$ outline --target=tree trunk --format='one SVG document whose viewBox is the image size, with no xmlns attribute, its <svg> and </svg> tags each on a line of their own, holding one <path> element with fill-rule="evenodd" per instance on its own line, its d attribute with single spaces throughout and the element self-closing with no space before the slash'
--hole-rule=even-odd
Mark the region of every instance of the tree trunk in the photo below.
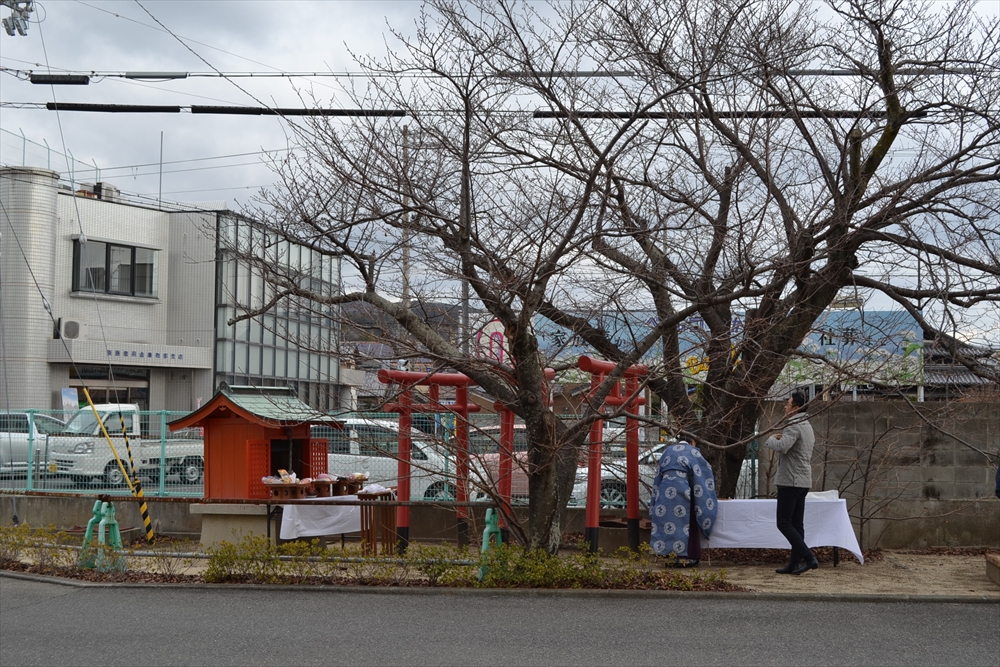
<svg viewBox="0 0 1000 667">
<path fill-rule="evenodd" d="M 562 519 L 575 482 L 580 442 L 560 437 L 560 430 L 564 431 L 553 413 L 546 411 L 540 420 L 544 435 L 538 439 L 531 437 L 532 425 L 528 425 L 530 442 L 529 451 L 529 527 L 531 548 L 542 549 L 551 554 L 557 553 L 562 537 Z"/>
</svg>

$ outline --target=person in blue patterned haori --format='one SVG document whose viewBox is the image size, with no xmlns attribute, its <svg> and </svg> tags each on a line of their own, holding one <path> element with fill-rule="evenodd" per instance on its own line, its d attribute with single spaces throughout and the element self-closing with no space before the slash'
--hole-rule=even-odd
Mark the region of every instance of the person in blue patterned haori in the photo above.
<svg viewBox="0 0 1000 667">
<path fill-rule="evenodd" d="M 709 537 L 716 522 L 718 506 L 714 477 L 709 464 L 696 447 L 686 442 L 680 442 L 666 448 L 661 456 L 654 479 L 650 508 L 651 530 L 650 543 L 656 555 L 670 557 L 667 566 L 691 567 L 698 564 L 701 554 L 700 532 Z"/>
</svg>

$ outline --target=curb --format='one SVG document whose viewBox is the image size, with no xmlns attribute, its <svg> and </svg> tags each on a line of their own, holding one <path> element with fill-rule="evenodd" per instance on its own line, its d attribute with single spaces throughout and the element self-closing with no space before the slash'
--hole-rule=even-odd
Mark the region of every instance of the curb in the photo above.
<svg viewBox="0 0 1000 667">
<path fill-rule="evenodd" d="M 974 595 L 966 596 L 944 595 L 854 594 L 826 593 L 723 592 L 579 589 L 496 589 L 425 587 L 351 586 L 250 584 L 91 582 L 45 575 L 0 570 L 0 577 L 80 588 L 169 589 L 191 589 L 215 591 L 283 591 L 380 595 L 431 595 L 484 597 L 496 596 L 543 597 L 566 596 L 580 598 L 649 598 L 787 601 L 821 602 L 892 603 L 1000 604 L 1000 596 Z"/>
</svg>

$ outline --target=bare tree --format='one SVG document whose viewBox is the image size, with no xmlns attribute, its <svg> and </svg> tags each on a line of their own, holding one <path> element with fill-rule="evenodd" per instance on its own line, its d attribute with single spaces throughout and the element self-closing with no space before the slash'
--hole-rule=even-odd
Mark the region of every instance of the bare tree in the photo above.
<svg viewBox="0 0 1000 667">
<path fill-rule="evenodd" d="M 290 125 L 296 150 L 274 166 L 282 181 L 253 214 L 281 233 L 341 257 L 358 284 L 339 295 L 315 294 L 303 279 L 266 260 L 255 267 L 274 288 L 274 298 L 239 316 L 254 318 L 288 296 L 313 300 L 328 309 L 358 300 L 393 319 L 414 351 L 467 375 L 523 419 L 529 443 L 530 531 L 532 546 L 554 551 L 560 542 L 560 514 L 572 488 L 579 449 L 602 400 L 621 374 L 612 374 L 590 400 L 588 413 L 573 421 L 558 420 L 546 406 L 546 342 L 533 324 L 541 317 L 571 332 L 622 369 L 643 359 L 652 366 L 649 385 L 668 407 L 672 428 L 706 445 L 724 496 L 733 494 L 745 448 L 757 429 L 762 402 L 818 317 L 845 287 L 885 295 L 932 333 L 974 307 L 995 309 L 1000 296 L 1000 208 L 997 106 L 1000 89 L 1000 27 L 975 13 L 974 1 L 946 5 L 857 1 L 833 2 L 817 11 L 785 1 L 685 0 L 533 4 L 500 0 L 430 0 L 412 33 L 392 32 L 399 47 L 382 60 L 358 56 L 369 77 L 344 93 L 359 112 L 350 119 L 315 116 Z M 509 359 L 481 358 L 471 346 L 469 303 L 502 323 Z M 456 336 L 428 323 L 413 303 L 446 299 L 464 304 Z M 708 363 L 697 393 L 681 357 L 693 346 Z M 698 333 L 684 330 L 692 315 L 706 323 Z M 642 309 L 653 314 L 639 323 L 633 314 Z"/>
<path fill-rule="evenodd" d="M 663 349 L 663 373 L 650 383 L 669 406 L 679 426 L 715 449 L 709 453 L 725 495 L 734 489 L 745 444 L 753 436 L 760 414 L 760 405 L 814 323 L 844 289 L 876 294 L 908 311 L 929 335 L 952 328 L 951 319 L 987 312 L 995 325 L 1000 287 L 1000 227 L 998 177 L 1000 128 L 995 117 L 1000 69 L 998 18 L 976 15 L 976 2 L 938 4 L 852 0 L 830 2 L 818 12 L 807 2 L 615 2 L 607 0 L 586 17 L 583 42 L 594 59 L 635 76 L 617 78 L 620 110 L 612 122 L 604 108 L 567 108 L 537 71 L 532 88 L 548 102 L 564 132 L 579 137 L 573 144 L 586 148 L 594 117 L 614 124 L 624 139 L 588 158 L 604 162 L 599 192 L 606 210 L 592 248 L 612 273 L 636 280 L 656 308 Z M 698 344 L 707 360 L 707 376 L 692 401 L 682 364 L 679 323 L 692 306 L 706 324 L 707 334 Z M 542 313 L 571 327 L 609 358 L 626 360 L 635 352 L 610 341 L 606 331 L 553 305 Z M 997 375 L 952 345 L 953 353 L 974 372 Z M 738 313 L 743 328 L 733 328 Z"/>
</svg>

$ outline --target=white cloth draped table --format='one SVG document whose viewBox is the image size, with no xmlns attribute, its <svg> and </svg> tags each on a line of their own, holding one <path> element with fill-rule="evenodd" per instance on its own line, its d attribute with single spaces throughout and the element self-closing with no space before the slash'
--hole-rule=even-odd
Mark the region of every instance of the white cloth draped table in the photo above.
<svg viewBox="0 0 1000 667">
<path fill-rule="evenodd" d="M 361 528 L 360 513 L 360 505 L 312 505 L 303 503 L 282 505 L 282 517 L 279 535 L 281 539 L 292 539 L 302 537 L 313 537 L 360 532 Z M 319 498 L 306 500 L 350 502 L 359 500 L 357 494 L 343 496 Z"/>
<path fill-rule="evenodd" d="M 754 500 L 721 500 L 718 505 L 718 517 L 710 539 L 703 543 L 703 548 L 771 548 L 790 549 L 789 543 L 776 527 L 776 500 L 770 499 Z M 804 514 L 805 541 L 809 547 L 840 547 L 852 552 L 863 565 L 864 559 L 847 510 L 846 501 L 842 499 L 828 499 L 820 494 L 807 496 Z"/>
</svg>

